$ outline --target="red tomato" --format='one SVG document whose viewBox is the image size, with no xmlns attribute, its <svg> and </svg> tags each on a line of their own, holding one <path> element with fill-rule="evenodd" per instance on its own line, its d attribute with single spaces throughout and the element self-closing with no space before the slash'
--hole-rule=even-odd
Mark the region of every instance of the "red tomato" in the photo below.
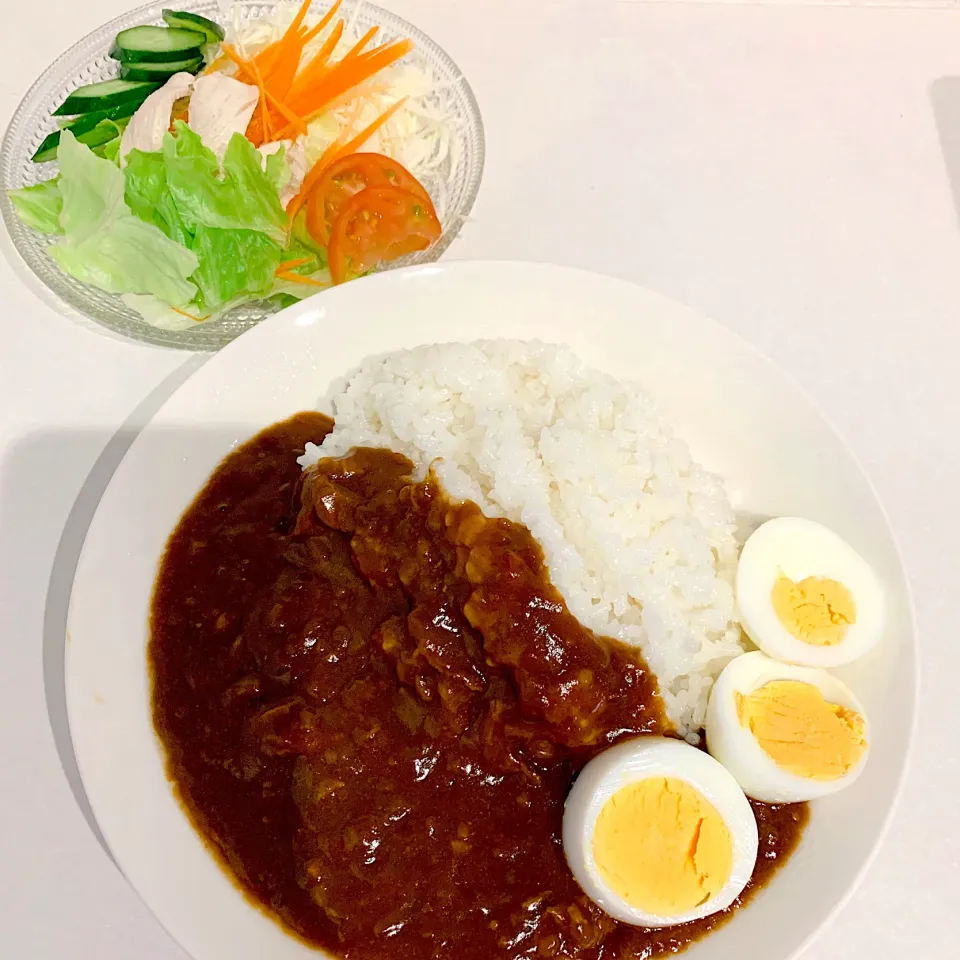
<svg viewBox="0 0 960 960">
<path fill-rule="evenodd" d="M 307 228 L 314 240 L 323 246 L 329 243 L 331 230 L 342 206 L 349 198 L 364 189 L 374 187 L 397 187 L 420 196 L 433 212 L 433 206 L 428 193 L 415 177 L 399 163 L 383 155 L 374 153 L 355 153 L 334 161 L 324 173 L 308 197 L 307 206 Z"/>
<path fill-rule="evenodd" d="M 334 283 L 342 283 L 351 275 L 361 274 L 382 263 L 425 249 L 439 239 L 442 229 L 433 207 L 422 195 L 396 187 L 368 187 L 348 198 L 342 205 L 331 233 L 328 251 L 329 266 Z"/>
</svg>

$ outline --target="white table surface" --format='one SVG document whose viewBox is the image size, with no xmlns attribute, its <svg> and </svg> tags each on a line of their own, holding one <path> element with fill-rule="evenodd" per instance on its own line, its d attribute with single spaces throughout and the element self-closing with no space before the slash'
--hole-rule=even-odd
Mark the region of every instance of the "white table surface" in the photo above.
<svg viewBox="0 0 960 960">
<path fill-rule="evenodd" d="M 486 123 L 488 163 L 475 215 L 447 257 L 536 259 L 578 265 L 625 277 L 697 306 L 757 344 L 802 382 L 843 432 L 873 479 L 899 538 L 916 599 L 923 667 L 920 727 L 907 784 L 889 836 L 856 895 L 804 954 L 804 960 L 936 960 L 960 955 L 950 910 L 960 908 L 960 766 L 955 708 L 960 661 L 960 524 L 955 504 L 960 484 L 960 228 L 960 9 L 922 3 L 891 6 L 518 0 L 393 0 L 387 5 L 421 25 L 456 58 L 474 86 Z M 199 358 L 112 340 L 58 315 L 23 286 L 15 271 L 0 259 L 0 956 L 14 960 L 185 960 L 181 952 L 124 880 L 98 842 L 72 765 L 62 692 L 63 627 L 73 566 L 96 500 L 135 427 Z M 129 7 L 129 0 L 20 0 L 5 6 L 0 41 L 0 124 L 5 122 L 30 83 L 54 57 L 92 28 Z"/>
</svg>

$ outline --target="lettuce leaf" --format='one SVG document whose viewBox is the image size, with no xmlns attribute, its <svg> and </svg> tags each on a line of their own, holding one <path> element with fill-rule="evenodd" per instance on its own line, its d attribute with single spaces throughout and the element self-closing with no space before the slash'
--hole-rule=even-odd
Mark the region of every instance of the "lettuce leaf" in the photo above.
<svg viewBox="0 0 960 960">
<path fill-rule="evenodd" d="M 291 234 L 288 249 L 282 259 L 286 260 L 299 259 L 306 256 L 316 258 L 319 268 L 327 268 L 327 248 L 317 243 L 310 234 L 307 228 L 306 221 L 307 212 L 305 208 L 301 209 L 294 218 L 291 229 Z"/>
<path fill-rule="evenodd" d="M 159 329 L 172 330 L 186 330 L 197 326 L 198 320 L 194 318 L 202 316 L 194 303 L 181 305 L 182 310 L 177 310 L 153 296 L 127 293 L 120 296 L 125 305 L 139 314 L 146 323 Z"/>
<path fill-rule="evenodd" d="M 141 219 L 156 226 L 170 238 L 183 246 L 189 247 L 193 236 L 187 231 L 177 206 L 167 186 L 166 164 L 163 153 L 157 152 L 145 152 L 135 149 L 127 154 L 124 171 L 125 181 L 125 201 L 132 212 Z"/>
<path fill-rule="evenodd" d="M 95 155 L 109 160 L 119 167 L 120 163 L 119 153 L 123 134 L 129 122 L 129 117 L 121 120 L 106 119 L 97 124 L 95 131 L 110 129 L 114 135 L 112 139 L 98 146 L 92 148 Z"/>
<path fill-rule="evenodd" d="M 63 130 L 58 150 L 60 166 L 60 189 L 63 200 L 60 222 L 66 237 L 71 243 L 80 243 L 112 224 L 125 213 L 129 214 L 124 202 L 124 176 L 112 162 L 97 157 L 87 146 L 80 143 L 69 130 Z"/>
<path fill-rule="evenodd" d="M 247 230 L 262 233 L 281 246 L 286 242 L 288 218 L 280 202 L 275 180 L 277 173 L 276 160 L 269 176 L 261 166 L 261 154 L 242 134 L 234 134 L 225 153 L 221 170 L 215 154 L 203 145 L 199 137 L 180 120 L 175 125 L 176 135 L 166 134 L 163 145 L 167 185 L 187 230 L 194 233 L 200 225 L 228 230 Z"/>
<path fill-rule="evenodd" d="M 199 288 L 202 296 L 201 312 L 215 312 L 228 302 L 242 296 L 258 298 L 268 295 L 274 284 L 274 273 L 281 260 L 282 248 L 263 233 L 251 230 L 227 230 L 200 224 L 197 229 L 191 248 L 200 263 L 192 278 Z"/>
<path fill-rule="evenodd" d="M 278 150 L 266 156 L 263 166 L 265 175 L 279 194 L 290 181 L 292 175 L 290 167 L 285 158 L 286 152 L 286 146 L 281 146 Z"/>
<path fill-rule="evenodd" d="M 54 179 L 19 189 L 8 191 L 8 195 L 20 220 L 29 227 L 43 234 L 59 234 L 63 232 L 59 222 L 63 201 L 58 178 Z"/>
<path fill-rule="evenodd" d="M 191 251 L 170 240 L 154 226 L 127 214 L 79 243 L 66 242 L 54 245 L 48 252 L 61 268 L 75 278 L 111 293 L 129 293 L 152 294 L 170 305 L 181 305 L 193 300 L 197 289 L 188 279 L 197 268 L 197 259 Z"/>
<path fill-rule="evenodd" d="M 118 137 L 110 141 L 97 147 L 93 147 L 93 152 L 99 157 L 106 159 L 119 167 L 120 163 L 120 159 L 119 152 L 122 138 Z"/>
<path fill-rule="evenodd" d="M 59 149 L 60 171 L 59 186 L 63 203 L 60 218 L 64 239 L 50 248 L 48 253 L 68 274 L 111 293 L 152 294 L 173 306 L 190 302 L 196 296 L 196 286 L 187 279 L 198 267 L 197 258 L 191 251 L 170 239 L 154 224 L 145 222 L 133 215 L 124 200 L 125 176 L 112 161 L 98 157 L 66 129 L 61 136 Z"/>
</svg>

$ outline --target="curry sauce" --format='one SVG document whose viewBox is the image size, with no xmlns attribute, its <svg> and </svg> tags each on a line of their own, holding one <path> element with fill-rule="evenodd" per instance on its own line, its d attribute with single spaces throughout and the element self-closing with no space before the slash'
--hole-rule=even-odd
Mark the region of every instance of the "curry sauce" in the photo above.
<svg viewBox="0 0 960 960">
<path fill-rule="evenodd" d="M 621 924 L 600 911 L 580 890 L 564 860 L 561 832 L 564 799 L 579 768 L 603 748 L 624 738 L 668 731 L 654 678 L 636 650 L 593 634 L 575 620 L 549 579 L 540 549 L 524 526 L 484 517 L 475 505 L 449 502 L 433 480 L 412 482 L 410 462 L 386 450 L 361 449 L 302 474 L 295 459 L 308 441 L 319 442 L 333 424 L 319 414 L 303 414 L 267 429 L 224 461 L 173 532 L 161 565 L 153 603 L 150 647 L 155 725 L 168 757 L 169 775 L 194 823 L 242 888 L 305 941 L 338 955 L 366 960 L 488 960 L 492 957 L 645 958 L 677 951 L 725 919 L 733 909 L 687 925 L 653 931 Z M 761 837 L 756 871 L 740 902 L 766 881 L 793 849 L 807 819 L 806 805 L 753 805 Z"/>
</svg>

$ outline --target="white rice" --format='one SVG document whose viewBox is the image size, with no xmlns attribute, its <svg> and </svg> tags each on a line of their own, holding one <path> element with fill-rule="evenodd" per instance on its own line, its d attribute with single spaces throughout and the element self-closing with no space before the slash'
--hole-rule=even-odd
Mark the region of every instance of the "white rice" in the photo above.
<svg viewBox="0 0 960 960">
<path fill-rule="evenodd" d="M 357 446 L 387 447 L 412 459 L 421 479 L 431 464 L 449 496 L 473 500 L 490 516 L 503 516 L 526 525 L 544 549 L 552 580 L 579 621 L 596 632 L 638 646 L 658 680 L 667 713 L 679 733 L 694 742 L 704 720 L 709 690 L 724 664 L 743 651 L 736 619 L 733 585 L 737 556 L 734 515 L 721 481 L 693 461 L 685 444 L 674 437 L 648 396 L 634 383 L 622 383 L 584 365 L 567 347 L 512 341 L 480 341 L 426 346 L 369 359 L 333 387 L 322 408 L 334 415 L 336 426 L 320 447 L 310 444 L 301 462 L 305 467 L 322 457 L 344 455 Z"/>
</svg>

